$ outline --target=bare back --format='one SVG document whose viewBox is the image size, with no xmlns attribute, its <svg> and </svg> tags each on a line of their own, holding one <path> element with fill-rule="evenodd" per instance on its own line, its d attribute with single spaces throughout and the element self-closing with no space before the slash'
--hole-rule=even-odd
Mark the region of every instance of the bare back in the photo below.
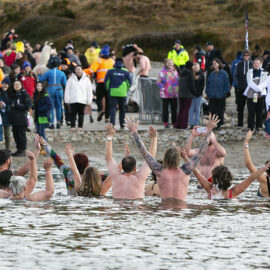
<svg viewBox="0 0 270 270">
<path fill-rule="evenodd" d="M 162 169 L 162 171 L 157 176 L 157 182 L 159 186 L 160 190 L 160 195 L 161 199 L 171 199 L 169 198 L 186 201 L 186 198 L 187 190 L 190 178 L 190 175 L 186 175 L 181 168 L 176 168 L 178 169 Z"/>
</svg>

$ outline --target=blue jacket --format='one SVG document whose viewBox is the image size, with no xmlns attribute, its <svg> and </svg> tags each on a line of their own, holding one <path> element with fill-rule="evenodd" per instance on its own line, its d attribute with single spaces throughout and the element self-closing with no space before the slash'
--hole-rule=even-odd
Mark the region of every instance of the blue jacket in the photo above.
<svg viewBox="0 0 270 270">
<path fill-rule="evenodd" d="M 34 97 L 34 101 L 33 108 L 35 111 L 35 123 L 42 124 L 48 124 L 49 122 L 50 111 L 53 109 L 53 104 L 51 99 L 47 93 L 44 94 L 44 95 L 37 100 L 37 96 L 35 93 Z"/>
<path fill-rule="evenodd" d="M 221 69 L 218 73 L 214 72 L 215 71 L 211 72 L 207 80 L 206 87 L 206 93 L 209 99 L 214 98 L 216 99 L 225 98 L 230 91 L 230 85 L 228 76 L 227 72 Z"/>
<path fill-rule="evenodd" d="M 124 68 L 122 62 L 118 61 L 117 61 L 112 69 L 108 70 L 107 74 L 106 74 L 104 83 L 105 83 L 106 88 L 109 92 L 109 95 L 113 97 L 126 97 L 131 84 L 132 83 L 130 75 L 127 69 Z"/>
<path fill-rule="evenodd" d="M 46 81 L 48 82 L 48 86 L 47 89 L 50 90 L 60 90 L 66 87 L 66 78 L 65 73 L 61 71 L 56 68 L 54 68 L 47 71 L 42 75 L 39 75 L 39 81 Z"/>
<path fill-rule="evenodd" d="M 242 61 L 242 54 L 237 54 L 237 56 L 235 60 L 234 59 L 231 65 L 231 73 L 233 77 L 234 73 L 235 69 L 238 64 L 238 63 Z M 234 76 L 233 79 L 233 80 L 232 84 L 235 88 L 236 84 L 234 81 Z"/>
</svg>

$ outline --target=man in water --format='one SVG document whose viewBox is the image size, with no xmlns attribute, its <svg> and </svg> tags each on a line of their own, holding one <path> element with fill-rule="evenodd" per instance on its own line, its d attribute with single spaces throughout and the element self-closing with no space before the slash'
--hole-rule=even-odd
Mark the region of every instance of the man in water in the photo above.
<svg viewBox="0 0 270 270">
<path fill-rule="evenodd" d="M 148 166 L 146 162 L 144 162 L 141 168 L 136 172 L 136 159 L 131 156 L 126 156 L 122 161 L 122 168 L 123 172 L 121 172 L 112 156 L 112 141 L 115 131 L 112 124 L 106 126 L 107 137 L 106 138 L 106 145 L 105 149 L 106 153 L 106 161 L 109 173 L 112 179 L 112 195 L 114 199 L 142 199 L 144 196 L 144 189 L 146 180 L 151 171 Z M 151 143 L 149 149 L 150 154 L 155 157 L 157 148 L 157 132 L 154 128 L 150 126 L 149 130 L 149 134 L 151 138 Z"/>
<path fill-rule="evenodd" d="M 216 167 L 224 164 L 224 160 L 226 155 L 226 151 L 225 150 L 217 141 L 215 136 L 213 132 L 212 133 L 211 131 L 209 144 L 203 157 L 201 158 L 197 168 L 203 176 L 207 179 L 211 178 L 212 174 L 212 170 Z M 192 157 L 198 153 L 199 149 L 191 149 L 192 143 L 195 137 L 205 134 L 199 133 L 197 131 L 197 127 L 194 127 L 188 139 L 184 148 L 188 157 Z"/>
<path fill-rule="evenodd" d="M 210 118 L 206 125 L 207 129 L 204 139 L 196 155 L 193 156 L 190 161 L 179 167 L 180 163 L 180 151 L 179 147 L 174 146 L 167 149 L 164 155 L 163 160 L 163 165 L 156 161 L 154 157 L 147 151 L 137 132 L 138 124 L 133 121 L 126 118 L 126 124 L 129 130 L 132 134 L 137 145 L 142 155 L 153 172 L 156 175 L 158 184 L 160 189 L 160 196 L 163 203 L 169 200 L 185 201 L 191 172 L 194 170 L 207 149 L 209 143 L 212 130 L 218 122 L 218 118 L 214 115 L 209 117 Z"/>
</svg>

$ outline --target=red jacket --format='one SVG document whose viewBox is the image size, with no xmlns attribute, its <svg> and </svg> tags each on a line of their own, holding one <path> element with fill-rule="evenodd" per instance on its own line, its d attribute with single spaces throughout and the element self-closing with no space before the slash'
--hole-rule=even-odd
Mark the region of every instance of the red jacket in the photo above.
<svg viewBox="0 0 270 270">
<path fill-rule="evenodd" d="M 11 66 L 14 62 L 16 57 L 16 53 L 13 51 L 11 52 L 7 52 L 3 53 L 3 55 L 5 62 L 7 66 Z"/>
<path fill-rule="evenodd" d="M 20 81 L 22 82 L 23 86 L 23 87 L 27 92 L 30 96 L 32 100 L 33 98 L 33 96 L 35 91 L 36 85 L 36 81 L 35 77 L 30 75 L 25 75 L 25 74 L 21 76 Z"/>
</svg>

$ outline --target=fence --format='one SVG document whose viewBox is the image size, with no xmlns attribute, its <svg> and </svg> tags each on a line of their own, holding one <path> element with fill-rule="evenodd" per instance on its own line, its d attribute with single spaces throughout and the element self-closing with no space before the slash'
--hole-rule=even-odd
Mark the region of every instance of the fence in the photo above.
<svg viewBox="0 0 270 270">
<path fill-rule="evenodd" d="M 162 102 L 160 96 L 160 90 L 157 84 L 156 83 L 156 78 L 142 77 L 141 78 L 140 76 L 138 85 L 139 91 L 141 95 L 141 109 L 139 115 L 139 119 L 143 121 L 145 120 L 148 121 L 150 120 L 153 123 L 155 120 L 157 116 L 160 123 L 161 122 L 162 116 Z"/>
</svg>

